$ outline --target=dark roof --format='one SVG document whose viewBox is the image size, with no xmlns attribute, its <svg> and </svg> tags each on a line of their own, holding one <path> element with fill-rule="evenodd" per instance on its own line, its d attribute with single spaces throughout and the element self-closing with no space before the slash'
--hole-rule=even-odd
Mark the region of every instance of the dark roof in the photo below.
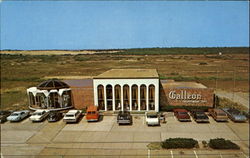
<svg viewBox="0 0 250 158">
<path fill-rule="evenodd" d="M 91 79 L 73 79 L 69 80 L 62 80 L 72 88 L 76 88 L 80 87 L 91 88 L 93 87 L 93 80 Z"/>
<path fill-rule="evenodd" d="M 65 83 L 59 80 L 53 79 L 49 80 L 48 80 L 41 83 L 37 86 L 37 88 L 42 90 L 55 89 L 69 88 L 68 84 Z"/>
</svg>

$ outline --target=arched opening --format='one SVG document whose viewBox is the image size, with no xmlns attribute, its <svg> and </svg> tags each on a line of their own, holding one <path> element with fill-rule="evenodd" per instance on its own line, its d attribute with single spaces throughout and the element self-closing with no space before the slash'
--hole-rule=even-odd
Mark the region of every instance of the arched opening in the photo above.
<svg viewBox="0 0 250 158">
<path fill-rule="evenodd" d="M 137 85 L 133 85 L 132 88 L 132 110 L 138 110 L 138 86 Z"/>
<path fill-rule="evenodd" d="M 149 88 L 148 102 L 149 104 L 149 110 L 155 110 L 155 86 L 154 85 L 150 85 Z"/>
<path fill-rule="evenodd" d="M 43 93 L 37 93 L 36 96 L 36 105 L 42 108 L 47 108 L 48 104 L 47 106 L 47 99 Z"/>
<path fill-rule="evenodd" d="M 107 85 L 106 88 L 106 94 L 107 106 L 107 110 L 112 110 L 113 103 L 112 105 L 113 102 L 112 99 L 113 94 L 112 93 L 112 86 L 111 85 Z"/>
<path fill-rule="evenodd" d="M 59 108 L 60 107 L 59 100 L 59 96 L 57 92 L 51 92 L 49 95 L 49 103 L 50 107 L 55 108 Z"/>
<path fill-rule="evenodd" d="M 115 85 L 115 110 L 121 110 L 121 86 L 119 85 Z"/>
<path fill-rule="evenodd" d="M 105 110 L 104 101 L 104 86 L 103 85 L 99 85 L 97 88 L 98 94 L 98 106 L 100 110 Z"/>
<path fill-rule="evenodd" d="M 28 95 L 29 96 L 30 106 L 33 105 L 35 105 L 35 98 L 32 92 L 29 92 Z"/>
<path fill-rule="evenodd" d="M 130 110 L 129 107 L 130 109 L 129 101 L 129 97 L 130 99 L 129 94 L 130 96 L 129 87 L 128 85 L 124 85 L 123 88 L 123 109 L 124 111 L 129 110 Z"/>
<path fill-rule="evenodd" d="M 71 91 L 64 91 L 62 95 L 62 105 L 61 103 L 62 107 L 70 107 L 72 105 L 71 102 Z"/>
<path fill-rule="evenodd" d="M 146 91 L 146 85 L 141 85 L 140 88 L 140 107 L 141 105 L 140 110 L 146 110 L 146 94 L 147 96 Z"/>
</svg>

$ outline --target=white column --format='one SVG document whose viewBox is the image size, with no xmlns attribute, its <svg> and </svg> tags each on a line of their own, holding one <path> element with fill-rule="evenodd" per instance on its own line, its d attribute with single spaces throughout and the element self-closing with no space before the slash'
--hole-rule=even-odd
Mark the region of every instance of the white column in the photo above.
<svg viewBox="0 0 250 158">
<path fill-rule="evenodd" d="M 148 90 L 149 86 L 147 84 L 146 86 L 146 111 L 149 111 L 149 107 L 148 96 Z"/>
<path fill-rule="evenodd" d="M 107 111 L 107 105 L 106 92 L 106 85 L 102 85 L 104 86 L 104 99 L 105 111 Z"/>
<path fill-rule="evenodd" d="M 123 104 L 123 85 L 121 85 L 121 111 L 125 110 L 122 108 L 124 107 Z"/>
<path fill-rule="evenodd" d="M 140 85 L 136 85 L 138 86 L 138 111 L 140 111 L 140 105 L 141 107 L 140 102 Z"/>
<path fill-rule="evenodd" d="M 113 84 L 112 87 L 112 101 L 113 107 L 113 111 L 115 111 L 115 89 Z"/>
<path fill-rule="evenodd" d="M 130 100 L 129 101 L 130 111 L 132 111 L 132 84 L 129 88 Z"/>
<path fill-rule="evenodd" d="M 155 111 L 158 112 L 159 110 L 159 92 L 160 94 L 159 89 L 159 80 L 157 85 L 155 85 Z"/>
</svg>

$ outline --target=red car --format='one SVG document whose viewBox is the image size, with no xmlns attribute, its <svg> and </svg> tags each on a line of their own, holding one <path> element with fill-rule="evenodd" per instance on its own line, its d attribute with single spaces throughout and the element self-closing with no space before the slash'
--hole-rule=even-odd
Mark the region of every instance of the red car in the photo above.
<svg viewBox="0 0 250 158">
<path fill-rule="evenodd" d="M 188 113 L 188 111 L 184 109 L 175 109 L 173 110 L 174 114 L 179 121 L 191 121 L 190 116 Z"/>
</svg>

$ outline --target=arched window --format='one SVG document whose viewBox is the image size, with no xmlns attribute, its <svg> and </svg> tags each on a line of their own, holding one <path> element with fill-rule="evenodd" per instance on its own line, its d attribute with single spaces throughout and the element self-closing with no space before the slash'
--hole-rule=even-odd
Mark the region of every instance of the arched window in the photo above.
<svg viewBox="0 0 250 158">
<path fill-rule="evenodd" d="M 36 96 L 36 105 L 43 108 L 47 108 L 47 100 L 44 94 L 42 93 L 37 93 Z"/>
<path fill-rule="evenodd" d="M 147 96 L 146 92 L 147 94 L 146 89 L 146 85 L 141 85 L 140 88 L 140 103 L 141 101 L 140 106 L 141 106 L 140 109 L 142 110 L 146 110 L 146 96 Z"/>
<path fill-rule="evenodd" d="M 59 96 L 57 92 L 51 92 L 49 95 L 49 106 L 53 108 L 59 108 L 60 106 L 59 101 L 58 103 L 59 99 Z"/>
<path fill-rule="evenodd" d="M 113 104 L 112 97 L 113 99 L 112 95 L 113 97 L 112 90 L 112 86 L 111 85 L 107 85 L 106 88 L 106 94 L 107 106 L 107 110 L 112 110 L 113 105 L 112 102 Z"/>
<path fill-rule="evenodd" d="M 71 102 L 71 91 L 64 91 L 62 95 L 62 107 L 68 107 L 72 105 Z"/>
<path fill-rule="evenodd" d="M 97 88 L 98 94 L 98 106 L 100 110 L 105 110 L 104 101 L 104 86 L 103 85 L 99 85 Z"/>
<path fill-rule="evenodd" d="M 133 85 L 132 88 L 132 110 L 138 110 L 138 86 L 137 85 Z"/>
<path fill-rule="evenodd" d="M 148 92 L 149 90 L 148 100 L 149 106 L 149 110 L 155 110 L 155 86 L 154 85 L 150 85 L 149 88 Z"/>
<path fill-rule="evenodd" d="M 35 105 L 35 98 L 32 92 L 29 92 L 29 96 L 28 94 L 29 97 L 30 105 Z"/>
<path fill-rule="evenodd" d="M 119 85 L 115 85 L 115 110 L 121 110 L 121 86 Z"/>
<path fill-rule="evenodd" d="M 123 109 L 124 111 L 129 110 L 130 107 L 129 102 L 130 94 L 129 90 L 129 86 L 128 85 L 124 85 L 123 88 Z"/>
</svg>

